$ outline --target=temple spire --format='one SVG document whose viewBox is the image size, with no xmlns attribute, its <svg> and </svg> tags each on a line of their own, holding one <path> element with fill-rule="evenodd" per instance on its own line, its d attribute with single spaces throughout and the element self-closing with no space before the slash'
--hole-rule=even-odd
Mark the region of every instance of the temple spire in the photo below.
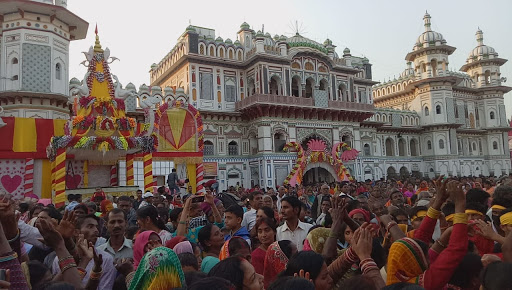
<svg viewBox="0 0 512 290">
<path fill-rule="evenodd" d="M 428 12 L 427 10 L 423 18 L 424 21 L 425 31 L 431 31 L 431 17 Z"/>
<path fill-rule="evenodd" d="M 101 46 L 98 34 L 98 28 L 96 23 L 96 26 L 95 30 L 96 38 L 94 48 L 94 52 L 97 53 L 103 53 L 104 51 Z"/>
<path fill-rule="evenodd" d="M 479 46 L 482 46 L 483 44 L 483 39 L 484 41 L 483 34 L 482 30 L 478 27 L 478 29 L 476 33 L 476 39 L 478 43 Z"/>
</svg>

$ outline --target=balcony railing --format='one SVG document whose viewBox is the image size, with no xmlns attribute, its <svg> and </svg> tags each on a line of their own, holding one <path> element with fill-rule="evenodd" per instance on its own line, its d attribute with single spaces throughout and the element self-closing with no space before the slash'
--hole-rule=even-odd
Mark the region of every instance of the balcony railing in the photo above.
<svg viewBox="0 0 512 290">
<path fill-rule="evenodd" d="M 313 98 L 309 98 L 290 96 L 276 95 L 260 94 L 256 94 L 237 102 L 235 106 L 235 110 L 241 110 L 247 107 L 259 104 L 277 105 L 297 107 L 316 107 Z M 366 112 L 374 110 L 374 106 L 370 104 L 357 103 L 353 102 L 336 101 L 328 100 L 328 107 L 323 109 L 354 111 L 362 111 Z"/>
</svg>

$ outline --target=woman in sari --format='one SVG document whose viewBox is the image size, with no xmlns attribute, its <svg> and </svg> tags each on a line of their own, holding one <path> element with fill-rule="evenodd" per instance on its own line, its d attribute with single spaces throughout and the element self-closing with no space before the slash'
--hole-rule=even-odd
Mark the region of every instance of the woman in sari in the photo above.
<svg viewBox="0 0 512 290">
<path fill-rule="evenodd" d="M 157 233 L 153 231 L 144 231 L 138 235 L 136 239 L 133 247 L 134 267 L 136 269 L 145 254 L 153 249 L 162 245 L 161 239 Z"/>
<path fill-rule="evenodd" d="M 184 274 L 179 260 L 175 252 L 165 247 L 160 246 L 151 250 L 143 257 L 138 266 L 134 276 L 129 285 L 129 290 L 164 290 L 184 287 L 186 286 Z"/>
<path fill-rule="evenodd" d="M 231 256 L 240 256 L 244 258 L 251 263 L 251 253 L 249 244 L 241 237 L 232 237 L 231 239 L 225 242 L 221 249 L 219 256 L 219 260 L 223 260 Z"/>
<path fill-rule="evenodd" d="M 264 267 L 264 285 L 267 289 L 271 283 L 276 279 L 278 274 L 284 270 L 290 258 L 297 250 L 296 245 L 287 240 L 272 243 L 268 248 L 265 258 Z"/>
<path fill-rule="evenodd" d="M 257 273 L 263 275 L 264 269 L 264 265 L 265 257 L 267 250 L 271 244 L 275 242 L 276 228 L 276 224 L 274 220 L 270 218 L 266 217 L 256 222 L 255 228 L 260 244 L 251 254 L 252 258 L 251 261 Z"/>
</svg>

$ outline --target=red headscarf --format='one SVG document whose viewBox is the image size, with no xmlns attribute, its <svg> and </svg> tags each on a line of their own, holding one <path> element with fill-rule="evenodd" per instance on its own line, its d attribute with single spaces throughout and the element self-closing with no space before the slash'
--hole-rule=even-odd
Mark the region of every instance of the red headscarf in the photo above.
<svg viewBox="0 0 512 290">
<path fill-rule="evenodd" d="M 171 239 L 166 242 L 165 247 L 172 249 L 179 243 L 184 241 L 187 239 L 183 236 L 177 236 Z"/>
<path fill-rule="evenodd" d="M 366 222 L 370 222 L 370 215 L 366 210 L 362 209 L 354 209 L 349 213 L 349 217 L 352 218 L 356 213 L 362 214 Z"/>
<path fill-rule="evenodd" d="M 271 283 L 276 279 L 277 275 L 285 269 L 289 259 L 281 249 L 279 245 L 278 240 L 269 246 L 267 250 L 264 263 L 264 282 L 265 288 L 268 288 Z"/>
<path fill-rule="evenodd" d="M 149 241 L 150 235 L 154 234 L 160 238 L 156 232 L 152 231 L 145 231 L 141 233 L 136 237 L 136 239 L 133 248 L 134 268 L 136 269 L 141 260 L 145 254 L 145 248 Z"/>
<path fill-rule="evenodd" d="M 102 214 L 101 216 L 103 217 L 107 216 L 109 212 L 113 209 L 113 204 L 110 200 L 106 199 L 100 203 L 100 207 Z"/>
</svg>

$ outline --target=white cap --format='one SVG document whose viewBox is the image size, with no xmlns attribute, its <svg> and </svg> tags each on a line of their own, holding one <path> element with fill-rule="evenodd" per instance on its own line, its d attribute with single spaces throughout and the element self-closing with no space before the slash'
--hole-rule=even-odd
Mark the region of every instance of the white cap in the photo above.
<svg viewBox="0 0 512 290">
<path fill-rule="evenodd" d="M 144 193 L 142 197 L 144 198 L 153 197 L 154 196 L 151 192 L 147 192 L 145 193 Z"/>
</svg>

